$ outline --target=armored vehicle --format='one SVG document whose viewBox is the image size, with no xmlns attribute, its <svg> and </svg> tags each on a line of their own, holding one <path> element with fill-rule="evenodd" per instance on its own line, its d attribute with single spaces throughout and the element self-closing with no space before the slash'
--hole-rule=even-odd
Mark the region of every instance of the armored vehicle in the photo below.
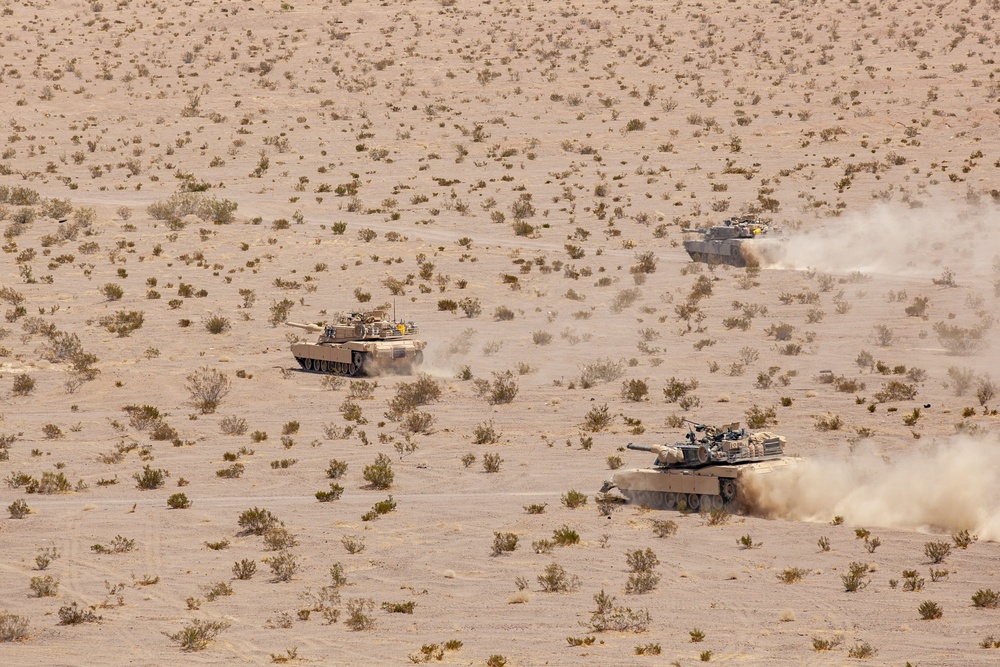
<svg viewBox="0 0 1000 667">
<path fill-rule="evenodd" d="M 684 241 L 684 247 L 693 261 L 711 263 L 722 263 L 738 267 L 759 264 L 760 258 L 759 240 L 771 230 L 767 224 L 753 216 L 727 218 L 723 225 L 709 228 L 691 229 L 682 229 L 683 232 L 701 234 L 703 238 Z"/>
<path fill-rule="evenodd" d="M 391 322 L 383 310 L 375 310 L 342 317 L 334 324 L 324 326 L 291 322 L 286 324 L 320 335 L 316 343 L 296 343 L 291 346 L 292 353 L 302 369 L 351 377 L 389 372 L 409 373 L 413 367 L 422 363 L 426 342 L 415 338 L 419 328 L 412 322 Z"/>
<path fill-rule="evenodd" d="M 693 426 L 686 435 L 686 441 L 670 445 L 627 445 L 628 449 L 654 453 L 656 458 L 651 467 L 618 472 L 603 484 L 602 493 L 617 488 L 629 502 L 662 509 L 688 509 L 694 511 L 726 508 L 732 511 L 740 509 L 740 479 L 745 474 L 764 474 L 794 463 L 795 459 L 784 456 L 785 438 L 768 432 L 749 433 L 734 423 L 718 428 L 690 422 Z"/>
</svg>

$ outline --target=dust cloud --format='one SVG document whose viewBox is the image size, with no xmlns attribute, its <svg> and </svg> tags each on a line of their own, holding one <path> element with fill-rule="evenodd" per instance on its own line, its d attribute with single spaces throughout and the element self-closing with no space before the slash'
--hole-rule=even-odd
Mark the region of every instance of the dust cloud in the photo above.
<svg viewBox="0 0 1000 667">
<path fill-rule="evenodd" d="M 1000 499 L 1000 441 L 994 435 L 984 439 L 957 436 L 946 441 L 891 458 L 880 455 L 870 444 L 837 458 L 827 457 L 804 459 L 798 464 L 767 475 L 750 476 L 744 481 L 743 490 L 749 513 L 763 517 L 805 521 L 828 521 L 840 514 L 848 524 L 936 532 L 952 532 L 967 529 L 986 540 L 1000 541 L 1000 515 L 996 512 Z"/>
<path fill-rule="evenodd" d="M 818 224 L 815 229 L 791 230 L 785 229 L 777 241 L 769 241 L 763 252 L 764 267 L 787 269 L 811 269 L 833 273 L 858 272 L 917 277 L 938 277 L 947 268 L 953 270 L 959 282 L 972 276 L 988 274 L 1000 246 L 1000 210 L 992 206 L 971 206 L 959 209 L 953 204 L 932 203 L 922 208 L 909 208 L 899 204 L 882 204 L 866 212 L 851 213 Z"/>
</svg>

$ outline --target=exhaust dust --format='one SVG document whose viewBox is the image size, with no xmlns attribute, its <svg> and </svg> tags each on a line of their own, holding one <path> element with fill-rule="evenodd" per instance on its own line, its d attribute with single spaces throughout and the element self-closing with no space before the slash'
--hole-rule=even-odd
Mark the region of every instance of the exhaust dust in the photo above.
<svg viewBox="0 0 1000 667">
<path fill-rule="evenodd" d="M 870 444 L 843 456 L 812 458 L 774 473 L 748 476 L 743 483 L 744 500 L 751 515 L 801 521 L 827 522 L 839 514 L 850 524 L 909 530 L 953 533 L 965 528 L 986 540 L 1000 541 L 1000 515 L 996 512 L 1000 498 L 1000 443 L 994 435 L 985 440 L 958 436 L 926 448 L 891 457 L 883 456 Z"/>
<path fill-rule="evenodd" d="M 1000 244 L 1000 212 L 994 206 L 969 206 L 961 209 L 952 204 L 933 202 L 922 208 L 911 208 L 898 204 L 882 204 L 867 211 L 847 214 L 819 225 L 814 229 L 794 231 L 787 230 L 775 240 L 769 239 L 761 258 L 762 265 L 770 268 L 811 269 L 833 273 L 859 272 L 906 276 L 933 277 L 941 275 L 945 268 L 953 269 L 959 281 L 968 280 L 972 274 L 989 274 Z"/>
</svg>

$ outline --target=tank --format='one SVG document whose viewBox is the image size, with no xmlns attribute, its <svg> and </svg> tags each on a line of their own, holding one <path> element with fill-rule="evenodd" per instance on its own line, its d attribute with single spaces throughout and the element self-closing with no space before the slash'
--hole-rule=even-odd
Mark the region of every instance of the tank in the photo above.
<svg viewBox="0 0 1000 667">
<path fill-rule="evenodd" d="M 682 229 L 683 232 L 701 234 L 701 239 L 683 241 L 684 248 L 694 261 L 743 267 L 759 264 L 764 255 L 772 255 L 775 251 L 774 245 L 760 242 L 769 233 L 776 233 L 768 224 L 753 216 L 730 217 L 722 225 L 709 228 L 691 229 Z"/>
<path fill-rule="evenodd" d="M 602 486 L 602 493 L 615 488 L 630 502 L 658 509 L 688 509 L 693 511 L 717 509 L 741 510 L 740 485 L 741 477 L 747 473 L 764 474 L 795 463 L 795 459 L 784 456 L 785 437 L 768 432 L 750 433 L 735 423 L 719 428 L 688 422 L 693 426 L 686 435 L 686 441 L 670 445 L 641 445 L 629 443 L 627 449 L 652 453 L 656 457 L 650 467 L 617 472 Z"/>
<path fill-rule="evenodd" d="M 325 326 L 292 322 L 286 324 L 320 335 L 316 343 L 296 343 L 291 346 L 292 353 L 299 364 L 305 370 L 352 377 L 390 372 L 407 373 L 422 363 L 426 342 L 415 338 L 419 328 L 412 322 L 391 322 L 383 310 L 375 310 L 342 317 L 336 323 Z"/>
</svg>

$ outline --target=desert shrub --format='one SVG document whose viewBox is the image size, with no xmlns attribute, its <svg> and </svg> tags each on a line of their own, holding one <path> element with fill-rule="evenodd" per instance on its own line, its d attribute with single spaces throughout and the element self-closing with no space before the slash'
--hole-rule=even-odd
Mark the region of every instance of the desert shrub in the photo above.
<svg viewBox="0 0 1000 667">
<path fill-rule="evenodd" d="M 812 637 L 812 642 L 813 648 L 816 652 L 820 652 L 832 650 L 838 647 L 843 642 L 843 638 L 840 635 L 829 639 L 817 637 Z"/>
<path fill-rule="evenodd" d="M 612 455 L 607 457 L 606 462 L 609 469 L 614 470 L 620 469 L 624 464 L 622 457 L 617 455 Z"/>
<path fill-rule="evenodd" d="M 215 411 L 220 402 L 231 391 L 231 381 L 225 374 L 208 366 L 204 366 L 186 377 L 187 383 L 186 387 L 190 393 L 192 404 L 199 409 L 202 414 L 209 414 Z"/>
<path fill-rule="evenodd" d="M 465 313 L 466 317 L 471 318 L 477 317 L 482 311 L 482 307 L 479 299 L 469 297 L 465 297 L 458 302 L 458 307 Z"/>
<path fill-rule="evenodd" d="M 232 568 L 232 572 L 235 579 L 242 580 L 250 580 L 256 572 L 257 566 L 255 561 L 251 559 L 242 559 L 242 560 L 235 562 Z"/>
<path fill-rule="evenodd" d="M 36 597 L 48 597 L 57 595 L 60 581 L 49 575 L 38 576 L 32 577 L 30 582 L 29 587 Z"/>
<path fill-rule="evenodd" d="M 609 405 L 603 403 L 602 405 L 591 408 L 585 416 L 584 423 L 582 427 L 585 431 L 597 432 L 601 431 L 609 427 L 614 419 L 614 415 L 610 413 Z"/>
<path fill-rule="evenodd" d="M 22 499 L 18 499 L 8 506 L 8 511 L 12 519 L 22 519 L 32 512 L 26 501 Z"/>
<path fill-rule="evenodd" d="M 819 431 L 824 431 L 839 430 L 844 425 L 841 419 L 838 415 L 828 414 L 815 418 L 814 428 Z"/>
<path fill-rule="evenodd" d="M 762 542 L 755 542 L 751 535 L 749 533 L 744 535 L 737 539 L 737 543 L 740 549 L 746 550 L 751 549 L 758 548 L 762 546 Z"/>
<path fill-rule="evenodd" d="M 334 459 L 330 459 L 326 472 L 327 477 L 331 479 L 340 479 L 345 475 L 348 469 L 348 465 L 347 462 Z"/>
<path fill-rule="evenodd" d="M 538 504 L 531 504 L 524 506 L 524 509 L 527 514 L 543 514 L 547 505 L 546 503 L 542 503 Z"/>
<path fill-rule="evenodd" d="M 137 488 L 144 490 L 148 490 L 157 489 L 163 486 L 167 477 L 169 477 L 169 472 L 162 469 L 153 469 L 150 465 L 145 465 L 142 471 L 133 474 L 133 477 L 136 481 Z"/>
<path fill-rule="evenodd" d="M 679 380 L 672 376 L 667 382 L 667 386 L 663 390 L 664 396 L 668 403 L 674 403 L 698 387 L 698 381 L 693 378 L 687 381 Z"/>
<path fill-rule="evenodd" d="M 989 326 L 986 322 L 971 328 L 963 327 L 942 322 L 938 322 L 931 327 L 938 338 L 939 342 L 949 355 L 964 356 L 975 354 L 984 348 L 988 342 L 987 334 Z"/>
<path fill-rule="evenodd" d="M 394 473 L 392 469 L 391 460 L 384 453 L 379 453 L 372 464 L 365 466 L 363 473 L 363 477 L 369 484 L 370 488 L 383 490 L 391 487 L 394 477 Z"/>
<path fill-rule="evenodd" d="M 609 358 L 590 363 L 584 366 L 581 371 L 580 382 L 581 387 L 588 388 L 600 382 L 612 382 L 621 378 L 624 375 L 625 369 L 623 361 L 613 361 Z"/>
<path fill-rule="evenodd" d="M 128 553 L 134 550 L 135 546 L 135 540 L 120 535 L 116 535 L 107 546 L 100 544 L 91 545 L 91 550 L 96 553 L 105 554 L 117 554 Z"/>
<path fill-rule="evenodd" d="M 58 611 L 59 620 L 61 625 L 74 625 L 99 622 L 102 618 L 96 614 L 92 608 L 80 608 L 77 602 L 74 601 L 69 605 L 62 606 Z"/>
<path fill-rule="evenodd" d="M 553 336 L 550 332 L 542 330 L 537 330 L 532 333 L 532 340 L 535 345 L 541 346 L 550 344 Z"/>
<path fill-rule="evenodd" d="M 573 509 L 585 505 L 588 498 L 587 494 L 572 489 L 561 496 L 561 503 L 568 508 Z"/>
<path fill-rule="evenodd" d="M 375 619 L 372 613 L 374 610 L 374 601 L 370 599 L 358 598 L 352 598 L 347 601 L 346 606 L 346 617 L 344 622 L 347 627 L 354 631 L 363 631 L 375 629 Z"/>
<path fill-rule="evenodd" d="M 646 632 L 651 622 L 651 617 L 648 610 L 637 611 L 633 612 L 631 608 L 615 605 L 615 597 L 607 595 L 603 590 L 593 596 L 597 608 L 593 611 L 589 623 L 589 627 L 592 632 L 602 632 L 606 631 L 619 632 Z"/>
<path fill-rule="evenodd" d="M 184 493 L 175 493 L 168 497 L 167 502 L 168 507 L 175 509 L 186 509 L 191 507 L 191 502 Z"/>
<path fill-rule="evenodd" d="M 554 543 L 560 546 L 567 546 L 577 544 L 581 541 L 578 533 L 564 524 L 564 525 L 558 528 L 553 531 L 553 539 Z"/>
<path fill-rule="evenodd" d="M 746 421 L 749 428 L 754 429 L 761 429 L 777 424 L 776 411 L 775 407 L 762 408 L 754 403 L 745 413 Z"/>
<path fill-rule="evenodd" d="M 269 510 L 254 507 L 241 513 L 238 519 L 238 524 L 244 534 L 262 535 L 273 528 L 277 527 L 281 522 Z"/>
<path fill-rule="evenodd" d="M 261 559 L 271 568 L 274 580 L 280 582 L 286 582 L 291 580 L 298 569 L 298 563 L 294 554 L 288 551 L 280 551 L 273 556 Z"/>
<path fill-rule="evenodd" d="M 242 435 L 246 434 L 248 427 L 247 421 L 243 418 L 232 416 L 226 416 L 220 422 L 220 429 L 223 434 L 228 435 Z"/>
<path fill-rule="evenodd" d="M 868 574 L 870 570 L 868 564 L 857 562 L 852 562 L 849 566 L 848 573 L 840 575 L 846 592 L 856 592 L 865 588 L 868 584 Z"/>
<path fill-rule="evenodd" d="M 874 400 L 879 403 L 898 401 L 911 400 L 917 395 L 917 388 L 913 385 L 908 385 L 898 381 L 894 380 L 884 384 L 882 389 L 874 394 Z"/>
<path fill-rule="evenodd" d="M 12 389 L 15 396 L 25 396 L 30 394 L 36 388 L 36 381 L 30 376 L 26 374 L 19 374 L 15 376 Z"/>
<path fill-rule="evenodd" d="M 483 381 L 482 385 L 477 385 L 477 391 L 490 405 L 505 404 L 511 403 L 517 395 L 519 390 L 518 382 L 513 372 L 509 370 L 501 372 L 494 371 L 492 382 Z"/>
<path fill-rule="evenodd" d="M 848 649 L 848 656 L 852 658 L 861 659 L 867 659 L 876 656 L 879 651 L 866 642 L 859 642 Z"/>
<path fill-rule="evenodd" d="M 942 541 L 934 541 L 925 543 L 924 549 L 926 556 L 930 559 L 932 563 L 937 564 L 942 563 L 950 554 L 951 550 L 951 546 L 948 542 Z"/>
<path fill-rule="evenodd" d="M 483 468 L 485 473 L 499 473 L 503 460 L 499 453 L 485 453 L 483 456 Z"/>
<path fill-rule="evenodd" d="M 625 594 L 643 594 L 654 590 L 660 581 L 661 577 L 657 574 L 650 571 L 644 572 L 634 572 L 630 573 L 626 583 L 625 590 Z"/>
<path fill-rule="evenodd" d="M 273 527 L 263 534 L 263 541 L 265 546 L 268 550 L 277 551 L 284 551 L 298 545 L 297 539 L 285 527 Z"/>
<path fill-rule="evenodd" d="M 189 651 L 199 651 L 207 648 L 208 644 L 222 632 L 229 628 L 230 624 L 225 621 L 211 621 L 196 619 L 175 633 L 163 633 L 170 639 L 179 644 L 182 649 Z"/>
<path fill-rule="evenodd" d="M 647 400 L 649 392 L 648 386 L 645 381 L 638 379 L 631 379 L 624 382 L 621 391 L 621 395 L 624 400 L 632 402 L 639 402 Z"/>
<path fill-rule="evenodd" d="M 493 556 L 498 556 L 506 552 L 512 552 L 517 549 L 518 537 L 516 534 L 508 532 L 494 532 L 494 539 L 491 552 Z"/>
<path fill-rule="evenodd" d="M 98 324 L 106 329 L 108 332 L 117 334 L 120 337 L 126 337 L 143 326 L 144 320 L 144 315 L 143 311 L 116 311 L 113 315 L 103 316 L 98 319 Z"/>
<path fill-rule="evenodd" d="M 436 402 L 440 398 L 442 391 L 440 384 L 429 375 L 425 373 L 421 373 L 414 382 L 397 384 L 395 397 L 389 401 L 389 410 L 385 416 L 392 421 L 399 421 L 403 416 L 421 406 Z"/>
<path fill-rule="evenodd" d="M 492 444 L 498 442 L 502 434 L 496 431 L 492 421 L 482 423 L 475 428 L 473 434 L 473 444 Z"/>
<path fill-rule="evenodd" d="M 809 571 L 801 568 L 793 567 L 791 568 L 787 568 L 781 572 L 776 574 L 779 581 L 786 584 L 796 583 L 802 580 Z"/>
<path fill-rule="evenodd" d="M 957 533 L 953 534 L 952 537 L 954 543 L 958 548 L 967 549 L 970 545 L 978 540 L 978 535 L 971 535 L 967 529 L 963 529 Z"/>
<path fill-rule="evenodd" d="M 652 524 L 653 531 L 656 536 L 660 538 L 665 538 L 676 534 L 678 528 L 677 524 L 673 520 L 653 519 Z"/>
<path fill-rule="evenodd" d="M 318 491 L 314 494 L 319 502 L 330 502 L 338 500 L 342 496 L 344 489 L 341 485 L 334 483 L 330 483 L 328 491 Z"/>
<path fill-rule="evenodd" d="M 100 290 L 107 301 L 116 301 L 121 299 L 124 294 L 124 291 L 120 285 L 113 283 L 107 283 Z"/>
<path fill-rule="evenodd" d="M 346 535 L 341 537 L 341 542 L 345 549 L 350 554 L 357 554 L 363 552 L 365 548 L 364 537 Z"/>
<path fill-rule="evenodd" d="M 228 318 L 219 314 L 212 314 L 206 316 L 203 321 L 205 327 L 208 332 L 212 334 L 220 334 L 229 331 L 231 328 L 231 320 Z"/>
<path fill-rule="evenodd" d="M 23 481 L 25 487 L 25 491 L 30 494 L 48 494 L 67 493 L 72 490 L 72 485 L 62 472 L 57 473 L 47 472 L 43 472 L 38 480 L 28 476 L 19 477 L 18 481 Z M 11 484 L 10 479 L 7 484 Z"/>
<path fill-rule="evenodd" d="M 494 315 L 494 319 L 498 321 L 509 321 L 514 319 L 515 313 L 509 308 L 505 306 L 500 306 L 495 309 Z"/>
<path fill-rule="evenodd" d="M 991 589 L 979 589 L 976 593 L 972 595 L 972 601 L 975 607 L 980 608 L 995 608 L 1000 606 L 1000 593 L 996 592 Z"/>
<path fill-rule="evenodd" d="M 388 613 L 395 613 L 412 614 L 416 605 L 416 601 L 409 601 L 396 603 L 390 602 L 382 602 L 381 608 Z"/>
<path fill-rule="evenodd" d="M 0 613 L 0 643 L 18 641 L 27 637 L 28 631 L 28 619 L 24 617 L 4 611 Z"/>
<path fill-rule="evenodd" d="M 580 584 L 580 579 L 575 575 L 568 574 L 564 568 L 557 563 L 553 562 L 546 566 L 543 572 L 537 576 L 537 580 L 544 592 L 569 592 L 577 589 Z"/>
<path fill-rule="evenodd" d="M 240 478 L 245 470 L 245 466 L 241 463 L 237 462 L 216 471 L 216 476 L 220 478 L 231 479 Z"/>
</svg>

